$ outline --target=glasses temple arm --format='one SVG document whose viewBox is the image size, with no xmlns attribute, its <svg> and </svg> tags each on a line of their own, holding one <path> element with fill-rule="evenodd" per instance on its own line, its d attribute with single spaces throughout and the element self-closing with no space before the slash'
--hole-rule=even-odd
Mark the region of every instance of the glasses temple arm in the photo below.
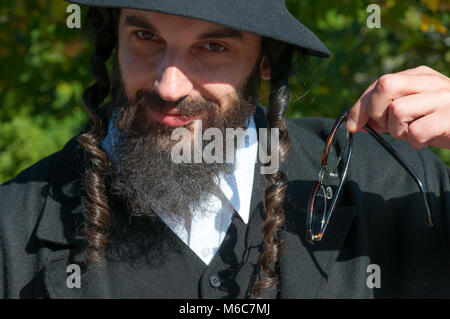
<svg viewBox="0 0 450 319">
<path fill-rule="evenodd" d="M 376 139 L 378 143 L 382 145 L 396 160 L 408 173 L 412 177 L 419 188 L 422 196 L 426 212 L 425 219 L 425 223 L 427 227 L 433 227 L 434 225 L 431 215 L 431 212 L 429 207 L 428 202 L 424 188 L 420 180 L 414 172 L 405 161 L 401 158 L 400 154 L 396 152 L 394 148 L 386 141 L 374 130 L 369 125 L 365 125 L 363 129 L 366 129 L 370 135 Z"/>
</svg>

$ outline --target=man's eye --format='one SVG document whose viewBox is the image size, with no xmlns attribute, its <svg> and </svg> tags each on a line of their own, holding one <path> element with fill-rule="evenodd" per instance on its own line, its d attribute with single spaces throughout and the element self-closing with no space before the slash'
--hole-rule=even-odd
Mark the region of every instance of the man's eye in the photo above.
<svg viewBox="0 0 450 319">
<path fill-rule="evenodd" d="M 210 51 L 215 52 L 222 52 L 228 50 L 225 47 L 218 43 L 208 43 L 204 46 Z"/>
<path fill-rule="evenodd" d="M 145 40 L 153 40 L 155 36 L 154 35 L 154 34 L 148 31 L 140 30 L 136 32 L 136 34 L 140 39 Z"/>
</svg>

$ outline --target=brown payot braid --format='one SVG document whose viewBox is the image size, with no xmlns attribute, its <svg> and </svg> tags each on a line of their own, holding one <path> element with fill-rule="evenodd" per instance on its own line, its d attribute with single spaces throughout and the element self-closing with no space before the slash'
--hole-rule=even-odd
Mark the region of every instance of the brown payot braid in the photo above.
<svg viewBox="0 0 450 319">
<path fill-rule="evenodd" d="M 264 290 L 271 288 L 279 290 L 279 282 L 278 273 L 279 263 L 282 257 L 285 246 L 280 237 L 280 231 L 284 225 L 285 215 L 282 205 L 287 187 L 288 178 L 286 174 L 278 169 L 275 173 L 265 175 L 266 178 L 270 185 L 266 188 L 264 200 L 265 221 L 262 226 L 264 250 L 260 256 L 259 265 L 265 273 L 265 277 L 254 284 L 252 292 L 254 298 L 262 298 Z M 269 39 L 264 39 L 263 44 L 263 53 L 267 58 L 271 67 L 271 84 L 267 114 L 268 128 L 278 128 L 280 141 L 278 149 L 271 149 L 271 152 L 278 152 L 280 164 L 284 162 L 288 157 L 291 149 L 291 142 L 283 116 L 289 103 L 289 92 L 288 81 L 291 68 L 291 63 L 294 47 L 281 42 Z"/>
<path fill-rule="evenodd" d="M 91 8 L 88 13 L 86 20 L 87 35 L 94 44 L 94 51 L 91 58 L 91 70 L 95 78 L 96 82 L 84 91 L 83 100 L 93 124 L 89 132 L 79 135 L 77 140 L 84 147 L 87 165 L 82 182 L 84 194 L 82 199 L 87 211 L 87 220 L 83 232 L 86 241 L 85 260 L 88 265 L 93 261 L 101 264 L 106 258 L 110 217 L 110 212 L 105 190 L 105 176 L 109 163 L 106 153 L 101 149 L 100 144 L 107 134 L 107 119 L 106 112 L 100 106 L 109 94 L 110 88 L 109 74 L 105 63 L 110 57 L 116 46 L 116 30 L 118 10 Z"/>
</svg>

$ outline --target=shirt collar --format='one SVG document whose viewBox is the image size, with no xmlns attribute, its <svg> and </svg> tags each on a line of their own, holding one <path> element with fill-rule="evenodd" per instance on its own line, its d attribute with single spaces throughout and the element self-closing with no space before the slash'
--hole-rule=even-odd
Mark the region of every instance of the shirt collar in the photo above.
<svg viewBox="0 0 450 319">
<path fill-rule="evenodd" d="M 253 185 L 254 173 L 257 156 L 258 143 L 257 132 L 254 117 L 251 116 L 244 135 L 243 143 L 237 147 L 235 154 L 235 168 L 232 173 L 221 176 L 218 185 L 225 196 L 242 219 L 244 223 L 248 223 L 250 212 L 250 207 Z"/>
</svg>

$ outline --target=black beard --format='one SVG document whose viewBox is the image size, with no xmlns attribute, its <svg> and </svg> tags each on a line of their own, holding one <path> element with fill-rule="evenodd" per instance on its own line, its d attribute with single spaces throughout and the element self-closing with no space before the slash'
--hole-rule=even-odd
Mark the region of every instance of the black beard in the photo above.
<svg viewBox="0 0 450 319">
<path fill-rule="evenodd" d="M 143 132 L 135 129 L 135 115 L 138 110 L 145 107 L 160 109 L 176 107 L 183 115 L 196 115 L 202 112 L 208 113 L 202 122 L 203 130 L 212 127 L 218 128 L 225 138 L 226 128 L 245 128 L 250 116 L 255 112 L 258 95 L 257 68 L 255 68 L 247 80 L 246 85 L 231 102 L 230 108 L 224 113 L 220 113 L 220 107 L 214 102 L 203 97 L 194 101 L 185 99 L 177 103 L 168 102 L 161 99 L 156 92 L 139 90 L 133 100 L 129 99 L 125 91 L 120 74 L 112 77 L 114 93 L 112 103 L 108 107 L 114 129 L 114 154 L 108 154 L 112 163 L 107 179 L 111 193 L 119 200 L 126 205 L 126 210 L 133 216 L 155 216 L 155 212 L 162 213 L 171 219 L 190 218 L 193 211 L 204 211 L 201 204 L 211 195 L 219 190 L 216 181 L 221 174 L 232 173 L 235 164 L 229 163 L 175 163 L 171 157 L 171 145 L 175 144 L 170 139 L 171 133 L 176 127 L 167 126 L 157 123 L 153 123 Z M 204 141 L 203 147 L 211 142 Z M 115 65 L 116 73 L 119 68 Z"/>
</svg>

